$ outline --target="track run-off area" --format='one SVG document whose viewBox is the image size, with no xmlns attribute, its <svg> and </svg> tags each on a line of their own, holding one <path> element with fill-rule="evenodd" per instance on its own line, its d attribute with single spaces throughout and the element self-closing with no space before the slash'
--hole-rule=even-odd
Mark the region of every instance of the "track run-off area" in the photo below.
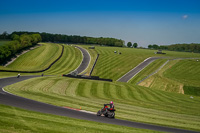
<svg viewBox="0 0 200 133">
<path fill-rule="evenodd" d="M 103 117 L 97 117 L 96 115 L 84 112 L 82 112 L 70 109 L 52 105 L 36 101 L 18 96 L 12 94 L 8 92 L 4 91 L 3 87 L 22 81 L 33 78 L 40 77 L 38 76 L 21 76 L 20 78 L 14 77 L 4 78 L 0 79 L 0 103 L 29 110 L 36 111 L 44 113 L 53 114 L 57 115 L 70 117 L 80 119 L 105 123 L 119 125 L 137 128 L 148 129 L 152 130 L 168 132 L 187 133 L 195 133 L 198 131 L 193 131 L 175 128 L 167 127 L 156 125 L 149 124 L 130 121 L 117 119 L 111 119 Z M 152 62 L 157 59 L 159 59 L 159 57 L 152 57 L 147 59 L 118 80 L 118 81 L 123 82 L 128 82 L 132 77 L 138 73 L 148 65 Z M 81 50 L 83 57 L 83 59 L 80 65 L 76 70 L 80 73 L 84 71 L 88 66 L 90 62 L 91 58 L 88 52 L 84 49 L 80 47 L 76 47 Z"/>
</svg>

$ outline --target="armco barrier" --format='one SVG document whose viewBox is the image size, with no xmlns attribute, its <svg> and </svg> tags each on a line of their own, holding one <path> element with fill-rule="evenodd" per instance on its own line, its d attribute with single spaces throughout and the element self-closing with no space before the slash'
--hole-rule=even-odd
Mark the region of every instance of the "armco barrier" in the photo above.
<svg viewBox="0 0 200 133">
<path fill-rule="evenodd" d="M 75 78 L 84 79 L 96 80 L 107 81 L 112 82 L 112 79 L 106 79 L 100 78 L 97 76 L 89 76 L 79 75 L 75 76 L 70 74 L 66 75 L 62 75 L 65 77 Z"/>
<path fill-rule="evenodd" d="M 46 68 L 42 70 L 34 71 L 25 71 L 11 70 L 0 70 L 0 72 L 12 72 L 25 73 L 34 73 L 43 72 L 51 68 L 51 66 L 57 62 L 62 56 L 64 51 L 64 47 L 65 46 L 61 45 L 62 47 L 62 51 L 59 57 Z"/>
<path fill-rule="evenodd" d="M 97 54 L 97 57 L 94 63 L 89 75 L 91 76 L 92 73 L 97 61 L 99 56 L 99 54 Z"/>
</svg>

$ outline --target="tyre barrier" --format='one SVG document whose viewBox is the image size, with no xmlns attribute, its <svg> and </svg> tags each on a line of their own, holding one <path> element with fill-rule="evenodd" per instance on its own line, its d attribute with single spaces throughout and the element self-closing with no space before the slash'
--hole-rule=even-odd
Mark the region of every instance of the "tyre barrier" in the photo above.
<svg viewBox="0 0 200 133">
<path fill-rule="evenodd" d="M 62 47 L 62 51 L 59 57 L 54 61 L 46 68 L 42 70 L 34 71 L 25 71 L 11 70 L 0 70 L 0 72 L 12 72 L 25 73 L 36 73 L 43 72 L 51 68 L 51 66 L 55 64 L 62 56 L 64 51 L 64 47 L 65 46 L 61 45 Z"/>
</svg>

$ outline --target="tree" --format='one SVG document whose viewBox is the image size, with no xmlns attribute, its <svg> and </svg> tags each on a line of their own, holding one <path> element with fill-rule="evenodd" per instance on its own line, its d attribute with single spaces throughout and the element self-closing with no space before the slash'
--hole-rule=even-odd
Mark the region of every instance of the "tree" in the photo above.
<svg viewBox="0 0 200 133">
<path fill-rule="evenodd" d="M 132 43 L 130 42 L 128 42 L 127 45 L 128 47 L 132 47 Z"/>
<path fill-rule="evenodd" d="M 148 45 L 148 48 L 151 49 L 152 49 L 153 46 L 152 45 Z"/>
<path fill-rule="evenodd" d="M 115 46 L 118 47 L 123 47 L 123 43 L 121 42 L 115 42 Z"/>
<path fill-rule="evenodd" d="M 22 47 L 31 46 L 32 45 L 31 40 L 32 42 L 32 37 L 27 34 L 22 34 L 20 37 L 20 42 L 22 46 Z"/>
<path fill-rule="evenodd" d="M 133 45 L 134 48 L 137 48 L 138 46 L 137 42 L 136 44 L 135 42 Z"/>
<path fill-rule="evenodd" d="M 159 46 L 155 44 L 153 44 L 152 47 L 154 49 L 159 49 Z"/>
<path fill-rule="evenodd" d="M 8 39 L 8 33 L 5 31 L 4 31 L 1 36 L 1 39 Z"/>
<path fill-rule="evenodd" d="M 20 41 L 20 39 L 19 35 L 15 34 L 12 34 L 11 38 L 13 39 L 11 40 L 15 40 Z"/>
<path fill-rule="evenodd" d="M 34 44 L 38 44 L 37 43 L 42 41 L 40 34 L 33 34 L 31 35 L 32 39 L 32 43 Z"/>
</svg>

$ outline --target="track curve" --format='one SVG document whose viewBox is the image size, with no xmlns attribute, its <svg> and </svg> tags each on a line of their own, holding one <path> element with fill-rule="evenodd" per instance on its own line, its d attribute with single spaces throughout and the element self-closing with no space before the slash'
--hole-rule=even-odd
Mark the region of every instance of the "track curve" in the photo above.
<svg viewBox="0 0 200 133">
<path fill-rule="evenodd" d="M 76 70 L 78 73 L 79 74 L 85 70 L 88 66 L 90 62 L 91 58 L 88 52 L 88 51 L 81 47 L 77 46 L 76 47 L 82 52 L 83 58 L 83 59 L 80 65 Z"/>
<path fill-rule="evenodd" d="M 80 119 L 105 123 L 119 125 L 137 128 L 147 129 L 161 131 L 167 132 L 184 133 L 199 133 L 196 131 L 192 131 L 181 129 L 167 127 L 155 125 L 148 124 L 123 120 L 117 119 L 111 119 L 103 117 L 99 117 L 93 114 L 91 114 L 74 110 L 69 109 L 52 105 L 36 101 L 18 96 L 11 94 L 7 92 L 2 89 L 3 87 L 9 85 L 25 80 L 32 78 L 38 77 L 40 76 L 21 76 L 20 78 L 12 77 L 0 79 L 0 103 L 3 104 L 21 108 L 34 111 L 38 111 L 38 112 L 51 114 L 63 116 Z"/>
</svg>

